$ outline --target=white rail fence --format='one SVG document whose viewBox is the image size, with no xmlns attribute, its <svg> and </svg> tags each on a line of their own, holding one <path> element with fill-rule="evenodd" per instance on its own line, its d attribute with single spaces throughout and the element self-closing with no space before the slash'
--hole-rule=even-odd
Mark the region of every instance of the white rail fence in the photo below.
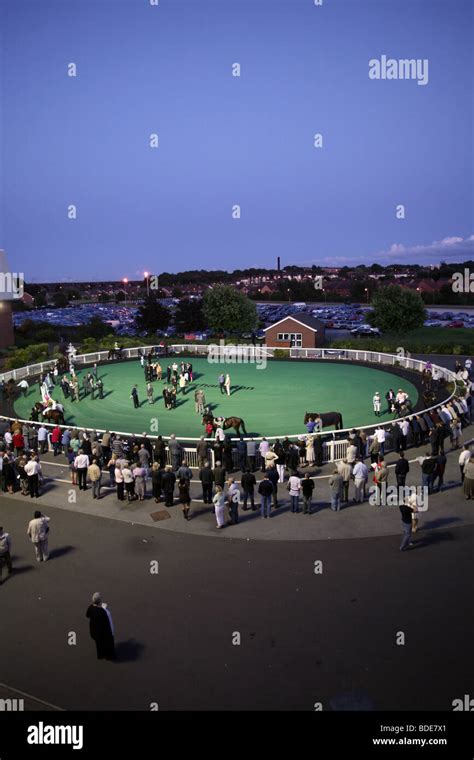
<svg viewBox="0 0 474 760">
<path fill-rule="evenodd" d="M 292 348 L 286 350 L 282 358 L 309 360 L 313 361 L 322 360 L 357 362 L 373 365 L 396 367 L 421 373 L 427 362 L 406 357 L 379 352 L 349 349 L 314 349 Z M 346 439 L 351 427 L 336 431 L 327 431 L 319 434 L 323 439 L 323 463 L 338 461 L 344 457 L 347 445 Z M 1 373 L 0 378 L 7 382 L 11 379 L 17 382 L 26 378 L 33 378 L 54 368 L 55 359 Z M 210 346 L 199 344 L 177 344 L 169 347 L 167 356 L 208 356 Z M 74 361 L 75 366 L 86 366 L 108 361 L 108 350 L 92 353 L 77 355 Z M 455 373 L 444 367 L 432 364 L 437 371 L 440 379 L 454 383 L 454 391 L 443 401 L 447 402 L 456 395 Z M 240 347 L 226 346 L 220 350 L 224 350 L 229 363 L 242 363 L 245 358 Z M 123 349 L 122 356 L 125 360 L 138 359 L 142 353 L 148 354 L 151 346 L 143 346 Z M 183 453 L 190 467 L 198 467 L 198 460 L 195 447 L 184 446 Z M 301 433 L 266 437 L 269 442 L 286 437 L 293 441 L 306 433 L 302 429 Z M 356 427 L 365 431 L 370 442 L 371 436 L 380 423 Z M 272 359 L 277 348 L 264 346 L 259 348 L 268 358 Z M 258 444 L 263 437 L 253 437 L 257 443 L 256 466 L 261 466 Z M 385 451 L 393 450 L 391 435 L 387 432 Z M 133 434 L 129 431 L 114 431 L 115 434 L 127 438 Z M 186 437 L 181 439 L 185 443 L 201 440 L 198 438 Z M 209 448 L 209 461 L 214 465 L 214 452 L 212 448 Z M 72 428 L 83 431 L 92 429 L 65 425 L 61 428 Z M 423 414 L 439 407 L 438 404 L 423 410 Z M 0 415 L 0 419 L 9 420 L 18 419 Z M 238 463 L 238 454 L 234 451 L 234 463 Z M 43 423 L 48 429 L 55 426 L 49 423 Z M 167 463 L 172 462 L 167 448 Z M 104 429 L 95 429 L 98 434 L 105 433 Z M 152 442 L 157 436 L 149 436 Z M 162 436 L 163 440 L 169 440 L 168 436 Z M 214 439 L 205 439 L 210 443 Z M 381 426 L 388 426 L 388 421 Z M 18 420 L 25 423 L 30 421 Z"/>
</svg>

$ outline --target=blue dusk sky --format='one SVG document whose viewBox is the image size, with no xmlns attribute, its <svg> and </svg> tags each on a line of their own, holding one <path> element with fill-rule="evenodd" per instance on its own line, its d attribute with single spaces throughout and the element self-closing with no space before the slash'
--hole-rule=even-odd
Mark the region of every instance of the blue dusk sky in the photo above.
<svg viewBox="0 0 474 760">
<path fill-rule="evenodd" d="M 320 7 L 312 0 L 160 0 L 156 7 L 147 0 L 0 0 L 1 60 L 0 247 L 6 250 L 12 271 L 23 272 L 29 282 L 137 278 L 143 272 L 274 267 L 278 255 L 284 265 L 460 261 L 474 257 L 473 190 L 473 5 L 467 0 L 324 0 Z M 406 78 L 369 79 L 369 60 L 382 58 L 428 60 L 428 83 Z M 232 219 L 233 204 L 241 205 L 241 219 Z M 76 205 L 77 219 L 68 219 L 68 206 Z M 152 133 L 158 134 L 159 148 L 149 147 Z M 241 77 L 232 76 L 232 64 L 240 63 Z M 77 66 L 77 77 L 67 76 L 70 62 Z M 405 219 L 395 216 L 398 204 L 405 206 Z M 322 148 L 314 147 L 314 134 L 322 134 Z"/>
</svg>

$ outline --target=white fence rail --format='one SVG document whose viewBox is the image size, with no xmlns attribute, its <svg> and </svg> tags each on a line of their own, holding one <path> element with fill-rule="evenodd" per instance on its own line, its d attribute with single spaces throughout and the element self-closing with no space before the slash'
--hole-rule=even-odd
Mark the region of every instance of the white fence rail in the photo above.
<svg viewBox="0 0 474 760">
<path fill-rule="evenodd" d="M 289 359 L 321 360 L 329 360 L 341 362 L 348 361 L 396 367 L 421 372 L 427 362 L 406 357 L 379 352 L 349 349 L 314 349 L 292 348 L 286 350 Z M 323 438 L 323 462 L 338 461 L 344 457 L 346 446 L 345 439 L 351 428 L 336 431 L 327 431 L 320 434 Z M 55 359 L 4 372 L 0 377 L 6 382 L 11 379 L 17 381 L 36 376 L 54 368 Z M 209 344 L 175 344 L 168 348 L 169 355 L 176 356 L 186 354 L 208 356 Z M 74 361 L 75 366 L 86 366 L 106 361 L 110 352 L 106 351 L 77 355 Z M 124 360 L 137 358 L 151 349 L 150 345 L 124 349 L 122 355 Z M 437 365 L 431 365 L 437 370 L 439 378 L 453 383 L 456 389 L 455 374 L 448 369 Z M 186 454 L 191 467 L 197 467 L 197 455 L 194 447 L 185 447 Z M 364 429 L 369 437 L 379 423 L 358 427 L 359 431 Z M 268 357 L 272 359 L 278 347 L 263 347 Z M 269 442 L 286 437 L 284 432 L 279 436 L 265 436 Z M 114 433 L 126 438 L 133 434 L 129 431 L 114 431 Z M 393 449 L 389 433 L 387 434 L 386 451 Z M 288 438 L 295 439 L 304 434 L 303 429 L 300 434 L 288 434 Z M 188 442 L 201 440 L 199 438 L 185 437 L 183 441 Z M 422 411 L 427 412 L 437 408 L 439 403 Z M 455 389 L 444 401 L 448 401 L 455 396 Z M 214 452 L 210 449 L 211 461 L 214 462 Z M 0 415 L 0 419 L 17 419 Z M 102 429 L 95 429 L 98 434 L 106 432 Z M 42 423 L 47 427 L 52 428 L 52 423 Z M 260 458 L 257 454 L 257 466 L 260 466 Z M 254 437 L 255 441 L 260 442 L 262 437 Z M 63 428 L 70 428 L 74 426 L 64 424 Z M 153 441 L 157 436 L 148 436 Z M 168 436 L 163 436 L 163 440 L 168 440 Z M 74 428 L 81 431 L 87 428 Z M 26 423 L 30 421 L 19 420 Z M 211 443 L 212 439 L 206 439 Z"/>
</svg>

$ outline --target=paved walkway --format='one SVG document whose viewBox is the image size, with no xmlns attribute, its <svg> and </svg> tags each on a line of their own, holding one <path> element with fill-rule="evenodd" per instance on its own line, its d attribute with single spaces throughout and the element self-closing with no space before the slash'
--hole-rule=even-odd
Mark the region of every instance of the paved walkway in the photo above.
<svg viewBox="0 0 474 760">
<path fill-rule="evenodd" d="M 315 495 L 312 515 L 290 513 L 289 496 L 285 485 L 279 485 L 279 508 L 272 511 L 271 519 L 261 519 L 260 511 L 240 511 L 240 523 L 220 531 L 215 528 L 215 519 L 208 505 L 204 505 L 199 480 L 193 480 L 191 488 L 192 503 L 189 521 L 185 521 L 176 498 L 174 507 L 166 508 L 161 501 L 158 505 L 150 496 L 143 502 L 118 502 L 115 489 L 103 488 L 103 496 L 99 501 L 92 499 L 92 490 L 81 492 L 70 484 L 70 473 L 62 455 L 55 458 L 49 453 L 43 460 L 43 468 L 46 480 L 39 506 L 46 512 L 48 506 L 140 525 L 152 526 L 158 530 L 184 532 L 188 534 L 214 536 L 220 540 L 224 537 L 244 539 L 291 540 L 342 539 L 392 535 L 400 533 L 400 515 L 398 507 L 388 506 L 379 508 L 368 503 L 359 504 L 353 503 L 354 485 L 350 485 L 350 501 L 337 513 L 329 508 L 329 492 L 327 480 L 333 468 L 332 464 L 309 470 L 315 479 Z M 448 460 L 443 491 L 429 496 L 428 510 L 420 515 L 420 529 L 454 527 L 474 524 L 474 503 L 465 500 L 461 488 L 458 461 L 460 450 L 447 453 Z M 427 450 L 427 446 L 417 449 L 408 449 L 407 456 L 410 462 L 410 472 L 407 478 L 407 485 L 421 486 L 420 466 L 415 459 Z M 390 467 L 389 485 L 395 485 L 393 466 L 399 455 L 387 454 L 386 460 Z M 150 514 L 164 511 L 170 516 L 155 522 Z M 5 497 L 29 503 L 30 499 L 17 494 Z M 469 441 L 474 426 L 464 429 L 464 441 Z M 241 474 L 237 472 L 232 474 L 238 482 Z M 257 472 L 256 477 L 260 480 L 261 474 Z"/>
</svg>

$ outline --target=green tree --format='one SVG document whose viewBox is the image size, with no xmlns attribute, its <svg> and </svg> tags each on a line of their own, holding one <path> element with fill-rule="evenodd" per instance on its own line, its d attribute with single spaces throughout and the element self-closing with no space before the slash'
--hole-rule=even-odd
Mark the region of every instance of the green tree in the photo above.
<svg viewBox="0 0 474 760">
<path fill-rule="evenodd" d="M 112 328 L 99 317 L 92 317 L 89 322 L 79 327 L 77 331 L 77 336 L 79 340 L 83 341 L 90 337 L 96 340 L 100 339 L 113 332 Z"/>
<path fill-rule="evenodd" d="M 38 291 L 34 296 L 35 306 L 38 307 L 46 306 L 47 304 L 47 299 L 45 291 Z"/>
<path fill-rule="evenodd" d="M 426 310 L 422 299 L 419 293 L 396 285 L 392 285 L 375 290 L 371 304 L 373 308 L 371 316 L 371 322 L 382 331 L 402 334 L 423 326 L 426 316 Z"/>
<path fill-rule="evenodd" d="M 64 292 L 59 290 L 53 294 L 53 303 L 56 308 L 61 308 L 67 306 L 69 302 L 67 294 Z"/>
<path fill-rule="evenodd" d="M 178 305 L 175 312 L 175 324 L 177 332 L 188 332 L 202 330 L 206 328 L 206 323 L 203 311 L 202 301 L 193 299 L 182 299 Z"/>
<path fill-rule="evenodd" d="M 139 309 L 135 320 L 138 330 L 150 333 L 155 333 L 159 330 L 164 330 L 169 326 L 171 319 L 170 311 L 159 302 L 154 294 L 150 294 L 145 300 L 143 304 Z"/>
<path fill-rule="evenodd" d="M 256 306 L 246 295 L 235 290 L 232 286 L 218 285 L 211 289 L 207 290 L 203 299 L 203 311 L 208 327 L 215 332 L 227 331 L 233 333 L 249 331 L 255 329 L 258 322 Z"/>
</svg>

